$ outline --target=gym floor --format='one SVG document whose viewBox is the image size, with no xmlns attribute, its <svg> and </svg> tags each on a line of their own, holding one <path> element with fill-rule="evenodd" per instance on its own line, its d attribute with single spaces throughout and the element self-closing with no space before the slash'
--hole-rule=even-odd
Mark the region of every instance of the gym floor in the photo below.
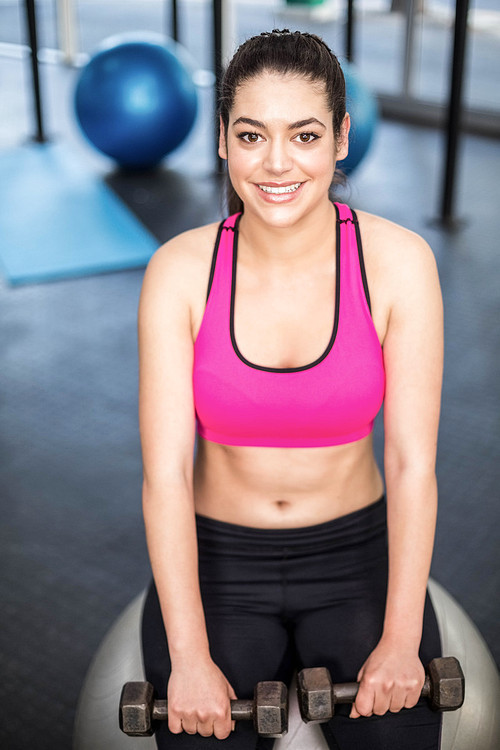
<svg viewBox="0 0 500 750">
<path fill-rule="evenodd" d="M 2 352 L 0 418 L 1 463 L 0 597 L 4 619 L 0 631 L 1 707 L 0 746 L 7 749 L 66 750 L 71 747 L 72 727 L 78 696 L 88 665 L 106 631 L 128 602 L 146 585 L 150 576 L 141 517 L 141 462 L 137 420 L 136 313 L 143 269 L 13 288 L 0 281 L 0 344 Z M 464 136 L 460 155 L 456 213 L 461 222 L 454 232 L 437 224 L 444 139 L 440 132 L 384 121 L 380 126 L 374 146 L 341 198 L 358 208 L 380 214 L 422 234 L 432 246 L 438 262 L 445 304 L 446 356 L 438 462 L 440 508 L 432 575 L 450 591 L 473 619 L 500 665 L 499 569 L 500 405 L 500 345 L 498 280 L 500 275 L 498 190 L 500 140 Z M 79 140 L 64 104 L 74 72 L 47 65 L 44 74 L 52 121 L 58 123 L 56 137 L 73 145 L 162 242 L 183 228 L 221 217 L 220 183 L 211 170 L 206 144 L 212 121 L 208 103 L 195 137 L 158 172 L 132 177 L 115 171 Z M 24 137 L 18 121 L 26 103 L 22 95 L 23 61 L 0 57 L 0 74 L 6 81 L 10 105 L 0 125 L 0 145 L 5 148 Z M 376 452 L 381 455 L 380 421 L 376 430 Z"/>
</svg>

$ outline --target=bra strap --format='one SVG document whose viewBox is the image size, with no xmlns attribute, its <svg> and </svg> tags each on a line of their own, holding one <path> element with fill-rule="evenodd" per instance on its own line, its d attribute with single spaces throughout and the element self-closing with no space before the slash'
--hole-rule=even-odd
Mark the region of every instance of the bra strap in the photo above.
<svg viewBox="0 0 500 750">
<path fill-rule="evenodd" d="M 335 203 L 338 213 L 338 222 L 341 224 L 345 224 L 349 223 L 353 224 L 357 224 L 357 217 L 346 204 L 339 203 Z"/>
<path fill-rule="evenodd" d="M 336 203 L 340 228 L 341 246 L 345 249 L 342 253 L 342 262 L 343 276 L 346 290 L 348 285 L 352 292 L 361 296 L 371 315 L 371 304 L 364 261 L 362 244 L 357 215 L 346 204 Z"/>
<path fill-rule="evenodd" d="M 235 213 L 227 218 L 223 223 L 223 229 L 230 230 L 234 232 L 236 230 L 236 226 L 242 213 Z"/>
</svg>

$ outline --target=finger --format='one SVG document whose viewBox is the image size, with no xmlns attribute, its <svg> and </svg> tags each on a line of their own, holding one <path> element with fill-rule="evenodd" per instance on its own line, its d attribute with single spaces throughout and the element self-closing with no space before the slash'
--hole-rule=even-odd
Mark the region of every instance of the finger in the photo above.
<svg viewBox="0 0 500 750">
<path fill-rule="evenodd" d="M 391 697 L 392 693 L 385 689 L 380 687 L 375 694 L 373 705 L 373 713 L 377 715 L 381 716 L 388 712 L 390 707 L 391 701 Z"/>
<path fill-rule="evenodd" d="M 214 723 L 214 734 L 217 739 L 226 739 L 231 732 L 234 722 L 228 720 L 217 722 Z"/>
<path fill-rule="evenodd" d="M 200 735 L 204 737 L 209 737 L 213 735 L 214 731 L 214 726 L 213 722 L 204 722 L 202 723 L 198 723 L 197 730 Z"/>
<path fill-rule="evenodd" d="M 352 705 L 351 711 L 349 715 L 349 718 L 359 718 L 361 715 L 356 708 L 356 704 L 354 702 Z M 359 683 L 361 683 L 363 677 L 364 669 L 364 664 L 360 669 L 355 680 Z"/>
<path fill-rule="evenodd" d="M 403 707 L 408 708 L 413 708 L 418 702 L 420 698 L 420 691 L 412 691 L 408 692 L 403 703 Z"/>
<path fill-rule="evenodd" d="M 351 716 L 354 710 L 357 714 L 357 716 L 363 716 L 367 717 L 372 715 L 375 697 L 374 691 L 365 686 L 361 685 L 358 691 L 355 702 L 351 711 Z M 356 719 L 356 716 L 352 717 Z"/>
<path fill-rule="evenodd" d="M 237 698 L 236 692 L 234 690 L 231 684 L 228 681 L 228 697 L 232 700 L 236 700 Z M 236 722 L 235 721 L 231 721 L 231 731 L 235 731 L 236 726 Z"/>
<path fill-rule="evenodd" d="M 405 707 L 405 702 L 406 696 L 404 692 L 394 690 L 391 695 L 390 700 L 389 711 L 392 713 L 398 713 L 401 709 Z"/>
<path fill-rule="evenodd" d="M 168 716 L 168 727 L 170 732 L 174 734 L 178 734 L 183 731 L 182 727 L 182 723 L 180 719 L 176 718 L 173 716 Z"/>
<path fill-rule="evenodd" d="M 231 708 L 229 700 L 227 703 L 226 711 L 218 716 L 214 722 L 213 728 L 215 736 L 219 739 L 226 739 L 234 728 L 235 722 L 231 720 Z"/>
<path fill-rule="evenodd" d="M 193 722 L 193 721 L 186 717 L 181 719 L 182 731 L 189 735 L 193 735 L 197 733 L 197 722 Z"/>
</svg>

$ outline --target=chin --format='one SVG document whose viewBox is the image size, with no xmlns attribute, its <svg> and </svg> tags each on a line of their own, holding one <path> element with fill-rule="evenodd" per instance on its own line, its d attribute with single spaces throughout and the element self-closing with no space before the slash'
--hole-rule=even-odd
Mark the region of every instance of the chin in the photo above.
<svg viewBox="0 0 500 750">
<path fill-rule="evenodd" d="M 294 210 L 288 207 L 274 207 L 274 206 L 257 209 L 245 206 L 245 211 L 257 217 L 261 221 L 270 227 L 279 228 L 286 228 L 294 225 L 308 213 L 306 212 Z"/>
<path fill-rule="evenodd" d="M 269 205 L 257 206 L 253 203 L 245 203 L 245 211 L 257 217 L 261 221 L 270 227 L 279 228 L 288 228 L 296 225 L 305 219 L 306 220 L 319 208 L 319 204 L 309 205 L 292 204 L 280 205 Z"/>
</svg>

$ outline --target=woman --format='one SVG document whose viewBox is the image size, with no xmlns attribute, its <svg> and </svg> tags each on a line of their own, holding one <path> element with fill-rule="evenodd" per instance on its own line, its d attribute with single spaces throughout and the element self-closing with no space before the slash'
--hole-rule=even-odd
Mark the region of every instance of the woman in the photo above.
<svg viewBox="0 0 500 750">
<path fill-rule="evenodd" d="M 340 711 L 323 729 L 330 748 L 438 748 L 441 720 L 418 698 L 424 679 L 424 664 L 440 653 L 439 633 L 426 589 L 432 551 L 437 501 L 435 466 L 442 365 L 442 310 L 434 256 L 422 238 L 383 219 L 330 202 L 329 192 L 337 162 L 347 155 L 349 125 L 343 76 L 336 58 L 318 36 L 284 30 L 253 37 L 241 46 L 226 71 L 220 102 L 220 156 L 227 161 L 231 187 L 229 220 L 189 231 L 168 242 L 153 257 L 146 272 L 139 310 L 140 372 L 140 419 L 144 464 L 143 512 L 154 579 L 144 611 L 143 638 L 146 673 L 161 695 L 168 689 L 169 717 L 156 735 L 159 748 L 210 748 L 223 739 L 227 748 L 270 748 L 274 742 L 257 738 L 249 722 L 231 723 L 229 700 L 250 697 L 257 680 L 290 680 L 296 668 L 326 665 L 336 681 L 361 681 L 355 704 Z M 371 426 L 384 399 L 385 487 L 373 453 Z M 194 467 L 195 423 L 198 437 Z"/>
</svg>

